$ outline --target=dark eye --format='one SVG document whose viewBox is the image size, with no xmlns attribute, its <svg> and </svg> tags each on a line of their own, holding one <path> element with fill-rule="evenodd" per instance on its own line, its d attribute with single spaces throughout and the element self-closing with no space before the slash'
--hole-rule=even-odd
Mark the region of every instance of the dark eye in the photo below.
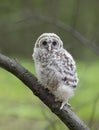
<svg viewBox="0 0 99 130">
<path fill-rule="evenodd" d="M 58 43 L 55 41 L 52 42 L 53 46 L 54 46 Z"/>
<path fill-rule="evenodd" d="M 41 43 L 45 46 L 48 44 L 46 43 L 48 42 L 44 41 Z"/>
</svg>

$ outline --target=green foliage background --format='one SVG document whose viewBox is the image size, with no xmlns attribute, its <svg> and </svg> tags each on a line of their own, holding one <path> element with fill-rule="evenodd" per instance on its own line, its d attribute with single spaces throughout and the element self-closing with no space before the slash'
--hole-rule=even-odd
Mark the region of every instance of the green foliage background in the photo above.
<svg viewBox="0 0 99 130">
<path fill-rule="evenodd" d="M 0 129 L 5 130 L 9 129 L 22 130 L 32 130 L 36 129 L 41 130 L 45 129 L 47 127 L 50 129 L 66 129 L 64 125 L 53 115 L 37 97 L 35 97 L 29 89 L 15 77 L 7 72 L 1 69 L 0 72 Z M 78 62 L 77 67 L 78 65 L 78 73 L 80 80 L 75 96 L 72 98 L 70 102 L 72 106 L 72 108 L 80 118 L 84 120 L 87 124 L 92 125 L 89 123 L 93 123 L 93 129 L 98 128 L 99 117 L 99 113 L 98 108 L 99 110 L 99 104 L 98 100 L 99 96 L 98 87 L 99 83 L 97 75 L 94 79 L 93 76 L 99 73 L 99 62 L 95 62 L 95 63 L 89 65 L 89 63 L 86 64 L 82 62 Z M 25 61 L 22 60 L 21 64 L 35 74 L 35 70 L 31 61 L 23 60 Z M 95 109 L 94 113 L 93 114 L 93 109 Z"/>
<path fill-rule="evenodd" d="M 49 0 L 0 0 L 0 52 L 7 55 L 11 57 L 17 58 L 25 67 L 35 74 L 34 65 L 32 61 L 32 54 L 34 45 L 37 38 L 41 33 L 48 32 L 54 32 L 60 36 L 64 43 L 64 47 L 71 53 L 76 61 L 79 79 L 79 84 L 75 96 L 70 101 L 72 108 L 80 117 L 83 120 L 94 130 L 98 130 L 99 124 L 99 93 L 98 89 L 99 83 L 99 35 L 98 37 L 99 31 L 99 1 L 95 0 Z M 9 130 L 7 129 L 14 130 L 48 130 L 53 129 L 55 130 L 66 129 L 65 127 L 57 117 L 51 113 L 39 99 L 33 95 L 31 91 L 27 88 L 16 78 L 11 74 L 0 68 L 0 129 L 5 130 Z M 70 32 L 64 28 L 68 28 L 68 26 L 77 31 L 86 39 L 90 40 L 90 44 L 82 41 L 75 37 L 75 32 L 73 35 L 73 31 Z M 59 24 L 57 26 L 57 21 L 61 21 L 59 22 L 65 25 L 62 29 Z"/>
</svg>

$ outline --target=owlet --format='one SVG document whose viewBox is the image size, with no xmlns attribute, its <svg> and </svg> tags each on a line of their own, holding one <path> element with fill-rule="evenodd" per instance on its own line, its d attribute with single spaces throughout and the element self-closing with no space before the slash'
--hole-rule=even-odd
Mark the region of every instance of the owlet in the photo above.
<svg viewBox="0 0 99 130">
<path fill-rule="evenodd" d="M 35 44 L 33 55 L 32 54 L 34 61 L 36 70 L 38 79 L 41 84 L 46 88 L 54 95 L 56 100 L 60 101 L 62 103 L 60 109 L 63 109 L 64 105 L 68 105 L 68 102 L 69 98 L 73 96 L 74 94 L 75 89 L 78 83 L 78 80 L 77 75 L 75 62 L 73 58 L 69 52 L 63 48 L 63 43 L 61 39 L 56 34 L 52 33 L 44 33 L 38 38 Z"/>
</svg>

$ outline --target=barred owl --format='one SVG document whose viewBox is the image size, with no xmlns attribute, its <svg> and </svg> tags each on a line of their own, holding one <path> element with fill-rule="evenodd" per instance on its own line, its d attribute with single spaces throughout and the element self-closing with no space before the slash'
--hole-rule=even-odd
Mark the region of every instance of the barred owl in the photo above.
<svg viewBox="0 0 99 130">
<path fill-rule="evenodd" d="M 63 48 L 63 43 L 59 36 L 53 33 L 44 33 L 38 38 L 35 44 L 33 55 L 32 54 L 34 61 L 36 70 L 38 79 L 41 84 L 47 88 L 48 88 L 49 92 L 50 92 L 55 96 L 55 100 L 57 100 L 61 102 L 60 110 L 61 109 L 63 109 L 64 105 L 69 105 L 68 101 L 70 97 L 72 97 L 74 94 L 75 89 L 77 85 L 78 81 L 77 75 L 75 62 L 73 58 L 69 52 Z"/>
</svg>

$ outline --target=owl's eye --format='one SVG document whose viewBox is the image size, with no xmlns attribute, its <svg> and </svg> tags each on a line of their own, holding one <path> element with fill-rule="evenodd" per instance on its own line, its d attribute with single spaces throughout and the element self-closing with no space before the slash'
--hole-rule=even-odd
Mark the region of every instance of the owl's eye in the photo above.
<svg viewBox="0 0 99 130">
<path fill-rule="evenodd" d="M 55 41 L 52 42 L 53 46 L 54 46 L 58 43 Z"/>
<path fill-rule="evenodd" d="M 48 44 L 46 43 L 48 42 L 44 41 L 41 43 L 45 46 Z"/>
</svg>

